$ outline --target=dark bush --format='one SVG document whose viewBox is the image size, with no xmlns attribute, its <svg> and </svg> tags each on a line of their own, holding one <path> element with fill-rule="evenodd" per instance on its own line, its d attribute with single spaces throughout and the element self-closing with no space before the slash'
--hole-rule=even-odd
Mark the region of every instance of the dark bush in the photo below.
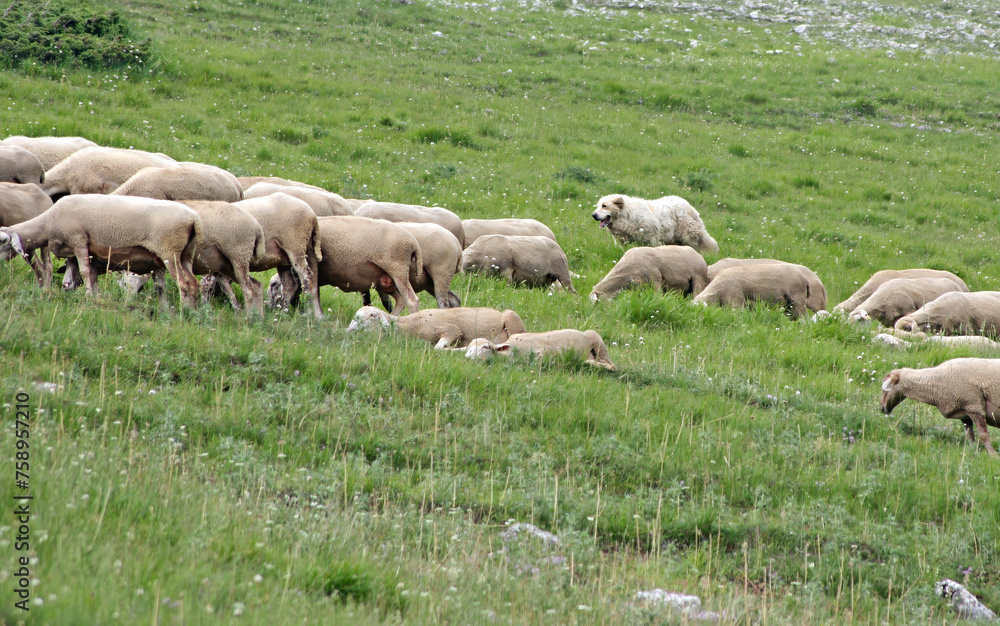
<svg viewBox="0 0 1000 626">
<path fill-rule="evenodd" d="M 16 68 L 27 62 L 73 68 L 110 69 L 128 65 L 149 65 L 151 61 L 150 42 L 148 38 L 140 39 L 134 36 L 128 24 L 117 11 L 97 9 L 84 2 L 56 0 L 43 4 L 27 0 L 15 0 L 0 17 L 0 67 Z"/>
</svg>

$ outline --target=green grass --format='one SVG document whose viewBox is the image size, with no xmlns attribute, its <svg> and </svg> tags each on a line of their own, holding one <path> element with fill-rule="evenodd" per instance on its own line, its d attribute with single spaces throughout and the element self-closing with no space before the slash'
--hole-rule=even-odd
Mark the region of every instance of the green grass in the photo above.
<svg viewBox="0 0 1000 626">
<path fill-rule="evenodd" d="M 727 623 L 923 623 L 953 619 L 932 584 L 945 576 L 962 581 L 990 607 L 1000 608 L 1000 468 L 932 408 L 907 402 L 886 418 L 876 405 L 882 376 L 897 365 L 928 366 L 972 352 L 923 346 L 904 353 L 870 343 L 872 332 L 837 322 L 793 322 L 768 307 L 741 311 L 693 307 L 682 298 L 638 289 L 594 308 L 585 297 L 623 252 L 589 217 L 595 201 L 607 193 L 684 196 L 698 209 L 725 257 L 777 257 L 815 269 L 836 304 L 880 268 L 931 267 L 953 270 L 977 290 L 1000 289 L 1000 238 L 994 225 L 1000 190 L 994 156 L 1000 102 L 988 77 L 999 69 L 989 49 L 955 42 L 956 55 L 862 49 L 746 19 L 715 20 L 663 7 L 601 14 L 558 2 L 532 11 L 504 2 L 499 10 L 420 3 L 131 0 L 94 6 L 117 9 L 135 37 L 149 38 L 154 67 L 78 70 L 38 63 L 0 72 L 0 135 L 81 135 L 105 145 L 140 148 L 224 167 L 239 175 L 278 175 L 323 186 L 342 195 L 448 207 L 463 217 L 532 217 L 549 224 L 569 257 L 579 295 L 518 288 L 479 275 L 457 276 L 452 289 L 468 305 L 515 309 L 531 330 L 590 327 L 602 333 L 619 372 L 595 371 L 573 358 L 468 361 L 396 335 L 349 335 L 345 329 L 361 299 L 325 287 L 320 323 L 297 311 L 251 322 L 219 304 L 193 311 L 161 311 L 153 296 L 127 297 L 107 278 L 100 297 L 38 291 L 24 262 L 0 264 L 0 395 L 10 425 L 17 390 L 31 394 L 32 571 L 34 623 L 220 623 L 331 623 L 650 622 L 661 619 L 630 603 L 635 590 L 657 588 L 696 594 Z M 554 552 L 528 543 L 505 547 L 499 535 L 509 520 L 532 522 L 561 536 Z M 13 527 L 0 526 L 8 554 L 4 591 L 12 598 Z M 968 16 L 964 7 L 924 3 L 946 16 Z M 7 601 L 0 619 L 13 624 L 25 617 Z M 14 431 L 0 430 L 0 446 L 14 451 Z M 907 14 L 896 10 L 878 24 L 897 26 Z M 17 489 L 5 479 L 0 494 L 9 501 Z"/>
</svg>

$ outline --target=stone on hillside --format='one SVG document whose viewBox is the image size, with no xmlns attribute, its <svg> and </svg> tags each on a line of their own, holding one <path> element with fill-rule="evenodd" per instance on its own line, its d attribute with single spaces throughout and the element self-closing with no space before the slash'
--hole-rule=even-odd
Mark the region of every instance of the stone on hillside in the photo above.
<svg viewBox="0 0 1000 626">
<path fill-rule="evenodd" d="M 515 523 L 508 527 L 505 531 L 500 534 L 505 543 L 515 540 L 522 534 L 524 534 L 541 539 L 546 546 L 553 546 L 559 544 L 559 538 L 555 535 L 549 532 L 543 530 L 531 524 L 525 523 Z"/>
<path fill-rule="evenodd" d="M 936 583 L 936 591 L 938 595 L 948 600 L 951 605 L 962 619 L 992 621 L 998 620 L 996 614 L 982 603 L 971 593 L 960 584 L 950 579 L 945 579 Z"/>
</svg>

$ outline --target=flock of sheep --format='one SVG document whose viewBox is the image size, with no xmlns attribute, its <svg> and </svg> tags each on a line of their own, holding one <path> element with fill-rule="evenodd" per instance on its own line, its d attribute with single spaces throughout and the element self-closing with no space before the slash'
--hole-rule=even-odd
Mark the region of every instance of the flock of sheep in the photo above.
<svg viewBox="0 0 1000 626">
<path fill-rule="evenodd" d="M 531 334 L 515 311 L 464 307 L 449 287 L 456 272 L 473 271 L 500 275 L 512 283 L 574 290 L 566 256 L 548 226 L 531 219 L 464 220 L 444 208 L 345 198 L 316 186 L 274 177 L 239 177 L 211 165 L 176 161 L 165 154 L 103 147 L 80 137 L 15 137 L 0 141 L 0 259 L 25 258 L 42 288 L 52 285 L 52 256 L 65 259 L 64 289 L 85 285 L 88 294 L 97 294 L 97 276 L 115 270 L 136 290 L 150 277 L 165 304 L 165 273 L 177 283 L 183 305 L 193 307 L 220 290 L 237 309 L 241 306 L 230 284 L 239 283 L 248 315 L 264 315 L 264 292 L 253 272 L 277 270 L 266 290 L 271 307 L 295 307 L 305 290 L 314 316 L 322 317 L 318 288 L 324 284 L 363 294 L 363 304 L 348 329 L 393 327 L 444 348 L 464 350 L 470 358 L 521 350 L 541 354 L 572 350 L 597 367 L 616 369 L 598 332 L 567 329 Z M 690 295 L 695 303 L 739 307 L 758 301 L 782 306 L 791 318 L 827 315 L 827 292 L 820 278 L 806 266 L 770 259 L 723 259 L 708 267 L 700 251 L 719 251 L 696 210 L 683 199 L 672 195 L 654 201 L 614 194 L 600 199 L 592 217 L 619 240 L 635 243 L 590 293 L 591 302 L 611 299 L 625 289 L 646 285 Z M 959 277 L 944 270 L 910 269 L 878 271 L 853 295 L 832 309 L 858 322 L 876 321 L 893 329 L 878 338 L 905 347 L 915 339 L 1000 348 L 990 337 L 1000 337 L 1000 292 L 971 292 Z M 1000 427 L 1000 359 L 955 359 L 935 368 L 893 370 L 883 381 L 882 408 L 887 414 L 905 397 L 937 406 L 946 417 L 962 419 L 971 442 L 978 436 L 993 457 L 987 425 Z M 417 290 L 433 294 L 438 308 L 420 311 Z M 390 314 L 370 305 L 372 288 Z"/>
</svg>

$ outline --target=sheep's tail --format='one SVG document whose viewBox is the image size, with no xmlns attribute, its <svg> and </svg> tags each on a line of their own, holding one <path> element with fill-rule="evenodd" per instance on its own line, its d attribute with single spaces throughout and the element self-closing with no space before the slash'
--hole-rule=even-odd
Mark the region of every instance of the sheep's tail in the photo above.
<svg viewBox="0 0 1000 626">
<path fill-rule="evenodd" d="M 189 237 L 188 242 L 183 251 L 182 256 L 183 259 L 193 260 L 198 248 L 201 244 L 203 237 L 203 224 L 201 218 L 197 217 L 191 224 L 189 231 Z"/>
<path fill-rule="evenodd" d="M 312 237 L 311 245 L 318 264 L 323 258 L 321 247 L 321 238 L 318 217 L 314 216 L 312 222 L 313 222 Z"/>
<path fill-rule="evenodd" d="M 255 240 L 254 253 L 254 258 L 257 259 L 263 258 L 266 253 L 266 238 L 262 229 L 258 234 Z"/>
</svg>

